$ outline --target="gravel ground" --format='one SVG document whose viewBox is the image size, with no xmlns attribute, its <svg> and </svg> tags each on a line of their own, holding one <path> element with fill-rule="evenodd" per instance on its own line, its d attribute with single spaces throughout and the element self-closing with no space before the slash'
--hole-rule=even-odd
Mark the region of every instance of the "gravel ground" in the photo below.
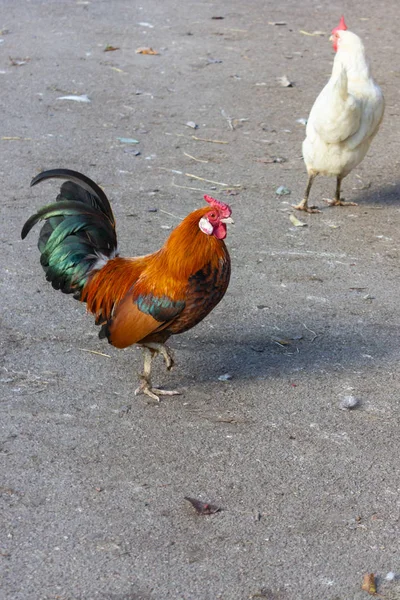
<svg viewBox="0 0 400 600">
<path fill-rule="evenodd" d="M 2 217 L 1 222 L 2 303 L 0 448 L 2 461 L 0 558 L 3 572 L 1 598 L 12 600 L 361 600 L 369 595 L 361 589 L 364 573 L 375 573 L 379 593 L 387 600 L 400 599 L 400 578 L 385 581 L 388 571 L 400 575 L 399 520 L 400 319 L 399 314 L 399 51 L 398 2 L 304 0 L 203 2 L 104 0 L 3 0 L 0 40 Z M 43 168 L 76 168 L 98 182 L 108 194 L 115 212 L 121 255 L 143 254 L 159 248 L 179 219 L 202 204 L 205 191 L 231 204 L 236 225 L 229 227 L 227 242 L 232 256 L 232 281 L 224 300 L 201 325 L 172 341 L 178 367 L 169 375 L 158 361 L 154 382 L 181 389 L 183 394 L 157 404 L 133 395 L 143 358 L 137 348 L 119 351 L 99 340 L 93 320 L 76 301 L 53 290 L 44 280 L 36 249 L 37 229 L 21 242 L 21 224 L 41 205 L 55 200 L 58 183 L 48 182 L 29 190 L 30 179 Z M 343 182 L 344 198 L 359 202 L 358 207 L 327 207 L 321 199 L 333 196 L 335 181 L 321 176 L 315 183 L 311 200 L 322 207 L 321 215 L 295 214 L 307 227 L 294 227 L 290 221 L 291 205 L 301 200 L 307 179 L 300 149 L 305 130 L 302 122 L 330 74 L 333 54 L 328 37 L 343 11 L 350 28 L 363 38 L 387 103 L 385 118 L 364 162 Z M 223 509 L 214 515 L 198 515 L 184 496 L 212 503 Z M 360 402 L 354 410 L 341 410 L 340 405 L 350 395 Z M 91 102 L 60 100 L 62 96 L 86 94 Z M 136 54 L 138 47 L 153 47 L 159 56 Z M 294 87 L 282 87 L 277 79 L 286 74 Z M 279 197 L 277 187 L 286 186 L 292 194 Z M 138 145 L 123 143 L 118 138 L 137 138 Z M 119 49 L 104 53 L 107 44 Z"/>
</svg>

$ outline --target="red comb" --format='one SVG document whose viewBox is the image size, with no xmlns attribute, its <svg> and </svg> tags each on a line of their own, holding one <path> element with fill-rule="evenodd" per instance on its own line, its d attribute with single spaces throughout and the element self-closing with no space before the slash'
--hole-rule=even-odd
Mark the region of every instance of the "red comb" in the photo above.
<svg viewBox="0 0 400 600">
<path fill-rule="evenodd" d="M 213 198 L 208 195 L 204 195 L 204 197 L 205 201 L 209 203 L 210 205 L 219 209 L 223 215 L 224 218 L 229 217 L 231 214 L 231 208 L 226 204 L 218 200 Z"/>
<path fill-rule="evenodd" d="M 338 31 L 343 31 L 348 29 L 344 19 L 344 17 L 342 14 L 339 25 L 335 28 L 333 29 L 331 33 L 333 34 L 337 32 Z"/>
</svg>

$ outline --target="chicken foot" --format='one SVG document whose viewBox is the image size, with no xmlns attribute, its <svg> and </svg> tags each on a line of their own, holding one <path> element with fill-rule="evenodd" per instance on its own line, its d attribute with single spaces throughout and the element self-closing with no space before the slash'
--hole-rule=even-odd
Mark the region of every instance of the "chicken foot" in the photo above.
<svg viewBox="0 0 400 600">
<path fill-rule="evenodd" d="M 358 204 L 354 202 L 347 202 L 341 199 L 341 184 L 342 178 L 338 177 L 337 178 L 335 197 L 334 200 L 326 200 L 326 201 L 329 205 L 330 206 L 358 206 Z"/>
<path fill-rule="evenodd" d="M 147 395 L 154 400 L 159 402 L 160 400 L 159 396 L 164 395 L 171 396 L 180 394 L 180 392 L 176 390 L 166 390 L 152 387 L 151 382 L 151 364 L 153 359 L 157 354 L 161 354 L 164 360 L 167 370 L 171 370 L 174 365 L 174 361 L 171 350 L 163 344 L 150 343 L 143 347 L 144 359 L 144 367 L 140 379 L 141 382 L 139 387 L 135 391 L 135 395 L 143 393 Z"/>
<path fill-rule="evenodd" d="M 308 180 L 306 189 L 303 200 L 297 205 L 293 205 L 294 208 L 310 213 L 317 213 L 322 212 L 315 206 L 308 207 L 308 200 L 311 188 L 314 180 L 317 174 L 309 174 Z"/>
</svg>

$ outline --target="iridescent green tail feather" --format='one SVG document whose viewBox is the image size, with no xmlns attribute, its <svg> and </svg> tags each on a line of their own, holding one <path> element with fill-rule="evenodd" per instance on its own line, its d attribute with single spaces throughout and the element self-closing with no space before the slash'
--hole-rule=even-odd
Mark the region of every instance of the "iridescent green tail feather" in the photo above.
<svg viewBox="0 0 400 600">
<path fill-rule="evenodd" d="M 55 203 L 43 207 L 26 222 L 21 233 L 23 240 L 35 224 L 41 220 L 46 220 L 39 233 L 38 247 L 41 254 L 40 262 L 46 274 L 46 279 L 51 282 L 53 287 L 67 293 L 73 293 L 76 298 L 80 298 L 81 292 L 98 260 L 102 258 L 106 259 L 117 255 L 117 243 L 114 217 L 108 200 L 102 189 L 86 176 L 77 172 L 65 169 L 55 169 L 40 173 L 31 181 L 31 187 L 46 179 L 54 178 L 67 179 L 61 186 Z"/>
</svg>

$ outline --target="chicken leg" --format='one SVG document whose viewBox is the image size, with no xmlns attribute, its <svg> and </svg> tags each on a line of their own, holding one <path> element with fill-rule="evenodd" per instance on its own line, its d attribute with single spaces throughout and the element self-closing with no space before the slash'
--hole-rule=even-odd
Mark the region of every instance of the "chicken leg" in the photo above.
<svg viewBox="0 0 400 600">
<path fill-rule="evenodd" d="M 166 345 L 157 343 L 151 343 L 143 345 L 144 361 L 144 365 L 143 372 L 141 376 L 141 384 L 135 391 L 135 395 L 142 393 L 159 402 L 160 400 L 159 396 L 164 395 L 172 396 L 173 395 L 178 395 L 181 393 L 176 390 L 166 390 L 152 387 L 151 382 L 151 365 L 153 358 L 158 354 L 162 354 L 167 370 L 171 370 L 174 364 L 172 353 L 170 349 Z"/>
<path fill-rule="evenodd" d="M 335 197 L 333 201 L 327 200 L 327 203 L 331 206 L 358 206 L 358 204 L 354 202 L 345 202 L 345 201 L 341 199 L 341 184 L 342 178 L 338 176 L 337 178 L 336 187 Z"/>
<path fill-rule="evenodd" d="M 297 210 L 301 210 L 310 213 L 317 213 L 322 212 L 315 206 L 308 207 L 308 200 L 311 188 L 314 180 L 318 173 L 309 174 L 307 185 L 303 200 L 297 205 L 293 205 Z"/>
</svg>

